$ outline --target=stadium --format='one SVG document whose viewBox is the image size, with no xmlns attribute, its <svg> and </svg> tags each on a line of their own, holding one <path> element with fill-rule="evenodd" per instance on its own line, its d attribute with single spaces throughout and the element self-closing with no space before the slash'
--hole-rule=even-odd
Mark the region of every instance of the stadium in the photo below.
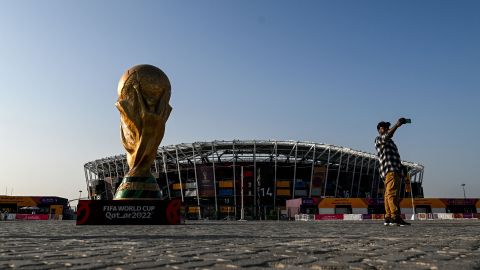
<svg viewBox="0 0 480 270">
<path fill-rule="evenodd" d="M 212 219 L 227 218 L 239 218 L 243 209 L 244 217 L 252 219 L 266 219 L 284 209 L 287 200 L 302 198 L 365 198 L 373 200 L 383 200 L 383 185 L 378 172 L 378 161 L 376 155 L 339 146 L 311 142 L 260 140 L 235 140 L 230 141 L 195 142 L 159 147 L 155 161 L 151 168 L 152 174 L 155 176 L 165 198 L 181 198 L 185 206 L 185 214 L 187 218 L 208 218 Z M 100 159 L 86 163 L 84 167 L 89 199 L 94 200 L 111 200 L 117 187 L 128 170 L 125 154 Z M 412 186 L 411 193 L 406 191 L 403 182 L 400 191 L 402 198 L 424 198 L 422 185 L 424 166 L 413 162 L 401 161 L 407 167 Z M 368 210 L 372 213 L 381 213 L 384 208 L 379 206 Z"/>
</svg>

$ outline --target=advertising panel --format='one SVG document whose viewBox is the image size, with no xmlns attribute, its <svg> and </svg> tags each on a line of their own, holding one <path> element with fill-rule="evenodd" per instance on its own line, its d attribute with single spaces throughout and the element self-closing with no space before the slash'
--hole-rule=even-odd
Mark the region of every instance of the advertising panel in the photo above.
<svg viewBox="0 0 480 270">
<path fill-rule="evenodd" d="M 367 209 L 368 208 L 368 204 L 366 200 L 362 198 L 323 198 L 325 199 L 321 199 L 319 204 L 319 208 L 334 208 L 337 206 L 350 206 L 353 208 L 363 208 Z"/>
<path fill-rule="evenodd" d="M 16 214 L 16 219 L 19 220 L 47 220 L 49 219 L 49 215 L 47 214 Z"/>
<path fill-rule="evenodd" d="M 19 207 L 31 206 L 35 206 L 39 203 L 36 201 L 35 201 L 33 197 L 25 196 L 0 196 L 0 204 L 15 204 Z"/>
<path fill-rule="evenodd" d="M 215 190 L 213 178 L 213 168 L 212 166 L 202 165 L 197 165 L 197 174 L 198 184 L 199 196 L 202 197 L 214 197 L 215 195 Z"/>
<path fill-rule="evenodd" d="M 315 220 L 343 220 L 344 216 L 343 214 L 316 214 L 315 216 Z"/>
<path fill-rule="evenodd" d="M 302 199 L 302 204 L 305 205 L 317 205 L 318 203 L 318 199 L 316 198 L 302 198 L 301 201 Z"/>
<path fill-rule="evenodd" d="M 39 200 L 41 204 L 45 204 L 49 205 L 54 204 L 59 204 L 59 202 L 58 198 L 52 197 L 40 197 L 40 200 Z"/>
<path fill-rule="evenodd" d="M 441 208 L 445 209 L 446 205 L 445 204 L 441 199 L 427 198 L 415 198 L 414 201 L 415 206 L 422 205 L 426 205 L 431 207 L 432 208 Z M 400 205 L 401 208 L 412 208 L 412 202 L 411 198 L 406 198 L 401 200 Z"/>
<path fill-rule="evenodd" d="M 477 199 L 442 199 L 443 202 L 447 205 L 475 205 Z"/>
<path fill-rule="evenodd" d="M 180 199 L 174 199 L 170 200 L 80 200 L 77 209 L 77 225 L 173 225 L 180 224 L 182 221 L 180 213 L 181 203 Z"/>
<path fill-rule="evenodd" d="M 317 197 L 322 195 L 322 192 L 324 184 L 326 169 L 326 167 L 322 165 L 323 166 L 315 166 L 314 169 L 312 181 L 312 188 L 311 186 L 312 191 L 311 196 L 313 197 L 317 196 Z"/>
</svg>

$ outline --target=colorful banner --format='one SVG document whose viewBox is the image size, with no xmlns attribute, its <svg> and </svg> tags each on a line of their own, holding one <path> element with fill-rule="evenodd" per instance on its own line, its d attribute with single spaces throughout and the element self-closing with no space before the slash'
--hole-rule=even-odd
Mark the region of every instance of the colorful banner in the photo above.
<svg viewBox="0 0 480 270">
<path fill-rule="evenodd" d="M 446 205 L 443 200 L 439 199 L 431 198 L 415 198 L 414 201 L 415 206 L 426 205 L 430 206 L 432 208 L 441 208 L 445 209 Z M 411 198 L 405 198 L 401 200 L 400 205 L 401 208 L 412 208 L 412 202 Z"/>
<path fill-rule="evenodd" d="M 17 205 L 17 207 L 35 206 L 39 203 L 32 197 L 26 196 L 0 196 L 0 204 L 12 204 L 12 203 Z M 41 197 L 36 197 L 39 198 Z"/>
<path fill-rule="evenodd" d="M 344 214 L 316 214 L 315 216 L 315 220 L 343 220 L 344 218 Z"/>
<path fill-rule="evenodd" d="M 478 199 L 442 199 L 443 202 L 447 205 L 475 205 Z"/>
<path fill-rule="evenodd" d="M 213 178 L 213 170 L 212 166 L 203 165 L 199 165 L 198 164 L 197 169 L 198 189 L 200 198 L 201 197 L 214 197 L 215 195 L 215 190 Z"/>
<path fill-rule="evenodd" d="M 0 204 L 16 204 L 18 208 L 19 207 L 36 206 L 40 204 L 45 205 L 53 205 L 51 204 L 60 205 L 67 205 L 68 201 L 67 199 L 59 197 L 45 196 L 0 196 Z"/>
<path fill-rule="evenodd" d="M 319 208 L 333 208 L 333 209 L 337 206 L 350 206 L 353 208 L 368 208 L 368 205 L 366 200 L 365 199 L 357 198 L 323 198 L 325 199 L 321 199 L 320 203 L 318 205 Z"/>
<path fill-rule="evenodd" d="M 245 168 L 243 174 L 244 172 L 243 183 L 243 188 L 244 196 L 254 196 L 254 187 L 253 170 L 249 168 Z M 241 179 L 241 175 L 238 176 L 240 177 L 236 177 L 236 184 L 235 182 L 236 188 L 236 194 L 237 196 L 241 196 L 241 185 L 242 187 Z"/>
<path fill-rule="evenodd" d="M 317 197 L 322 195 L 322 190 L 323 190 L 326 168 L 325 166 L 315 166 L 314 169 L 312 181 L 312 188 L 311 186 L 312 191 L 311 195 L 312 197 L 317 196 Z"/>
<path fill-rule="evenodd" d="M 16 219 L 19 220 L 47 220 L 49 219 L 49 215 L 47 214 L 16 214 Z"/>
</svg>

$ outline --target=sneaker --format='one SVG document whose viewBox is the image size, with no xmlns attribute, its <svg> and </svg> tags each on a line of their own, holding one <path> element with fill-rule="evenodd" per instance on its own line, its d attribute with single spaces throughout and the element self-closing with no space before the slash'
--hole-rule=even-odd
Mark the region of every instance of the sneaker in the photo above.
<svg viewBox="0 0 480 270">
<path fill-rule="evenodd" d="M 396 217 L 393 222 L 394 224 L 392 225 L 401 226 L 409 226 L 412 224 L 405 221 L 400 217 Z"/>
<path fill-rule="evenodd" d="M 393 220 L 389 217 L 386 217 L 384 220 L 384 226 L 389 226 L 392 221 Z"/>
</svg>

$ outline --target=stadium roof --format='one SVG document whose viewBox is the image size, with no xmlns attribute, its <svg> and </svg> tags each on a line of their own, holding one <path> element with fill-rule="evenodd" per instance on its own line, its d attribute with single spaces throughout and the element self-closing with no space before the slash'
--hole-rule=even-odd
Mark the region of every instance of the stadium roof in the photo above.
<svg viewBox="0 0 480 270">
<path fill-rule="evenodd" d="M 340 166 L 348 170 L 354 166 L 367 167 L 373 166 L 375 169 L 378 165 L 378 159 L 376 155 L 362 151 L 354 150 L 350 148 L 328 144 L 299 141 L 259 140 L 244 140 L 222 141 L 215 140 L 210 142 L 183 143 L 159 147 L 156 159 L 152 167 L 152 171 L 161 171 L 166 169 L 166 164 L 188 165 L 192 164 L 242 162 L 288 162 L 296 165 L 300 164 L 323 165 L 336 167 Z M 85 173 L 89 172 L 98 175 L 107 176 L 118 175 L 119 166 L 123 172 L 127 167 L 125 154 L 102 158 L 85 164 Z M 408 168 L 411 175 L 419 174 L 419 178 L 413 181 L 422 182 L 424 166 L 410 161 L 401 161 Z"/>
</svg>

